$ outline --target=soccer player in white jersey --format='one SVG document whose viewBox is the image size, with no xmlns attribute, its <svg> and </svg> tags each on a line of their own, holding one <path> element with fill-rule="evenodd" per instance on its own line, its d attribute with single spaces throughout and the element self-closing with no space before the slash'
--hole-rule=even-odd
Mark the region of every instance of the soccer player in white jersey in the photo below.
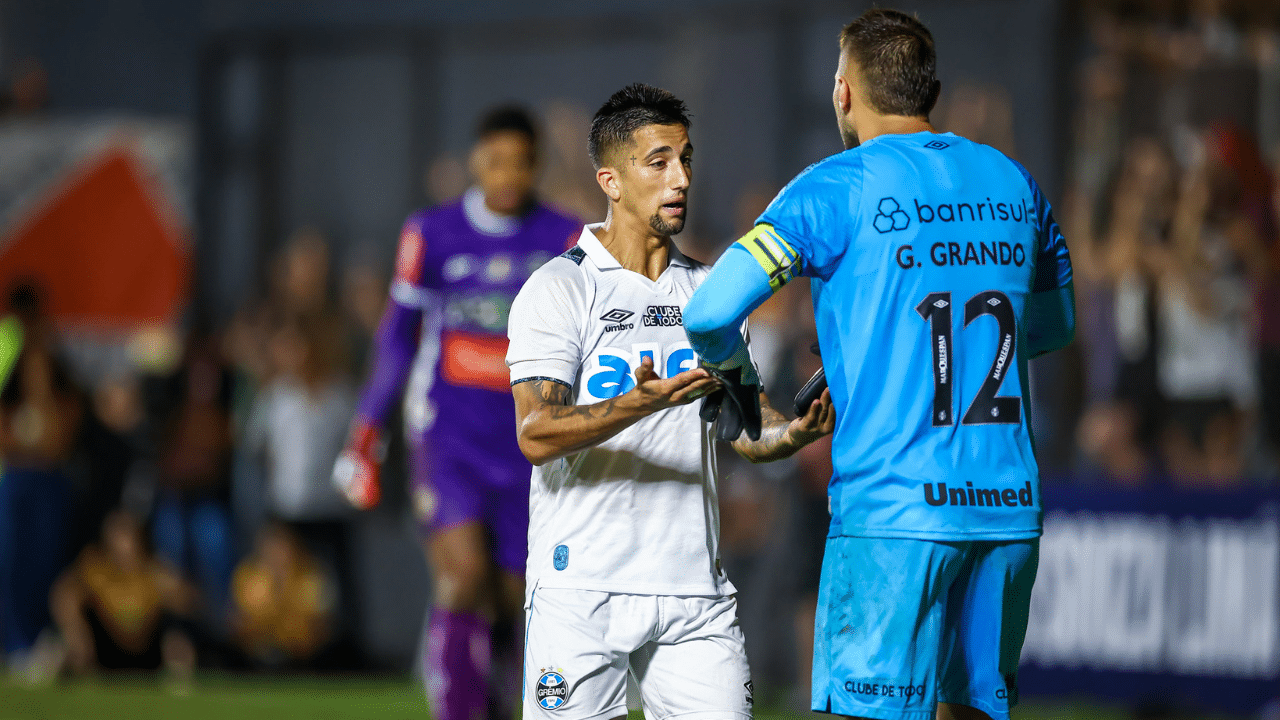
<svg viewBox="0 0 1280 720">
<path fill-rule="evenodd" d="M 520 447 L 533 465 L 526 600 L 525 719 L 607 720 L 625 715 L 626 675 L 629 669 L 638 684 L 646 716 L 653 720 L 679 715 L 690 720 L 751 717 L 752 688 L 731 584 L 720 566 L 714 437 L 692 401 L 721 389 L 719 381 L 702 368 L 684 336 L 680 310 L 710 269 L 680 253 L 670 238 L 684 227 L 692 165 L 685 104 L 666 91 L 635 83 L 614 94 L 595 115 L 588 146 L 609 208 L 605 222 L 585 227 L 576 246 L 536 271 L 517 296 L 509 321 L 509 356 Z M 734 449 L 755 462 L 782 458 L 831 431 L 835 420 L 827 397 L 791 422 L 763 403 L 763 430 L 758 439 L 737 438 Z"/>
</svg>

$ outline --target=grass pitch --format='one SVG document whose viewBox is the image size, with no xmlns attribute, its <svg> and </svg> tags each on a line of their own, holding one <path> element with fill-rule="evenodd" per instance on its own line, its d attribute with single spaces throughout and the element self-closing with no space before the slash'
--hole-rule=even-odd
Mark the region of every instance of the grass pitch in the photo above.
<svg viewBox="0 0 1280 720">
<path fill-rule="evenodd" d="M 312 720 L 430 720 L 430 714 L 418 685 L 402 678 L 317 677 L 201 676 L 188 686 L 169 685 L 149 678 L 107 678 L 30 687 L 0 679 L 0 720 L 290 720 L 298 717 Z M 1039 701 L 1022 704 L 1014 715 L 1019 720 L 1125 720 L 1127 712 L 1083 703 L 1050 703 Z M 758 720 L 791 720 L 822 717 L 757 707 Z M 641 714 L 633 712 L 630 720 L 640 720 Z"/>
</svg>

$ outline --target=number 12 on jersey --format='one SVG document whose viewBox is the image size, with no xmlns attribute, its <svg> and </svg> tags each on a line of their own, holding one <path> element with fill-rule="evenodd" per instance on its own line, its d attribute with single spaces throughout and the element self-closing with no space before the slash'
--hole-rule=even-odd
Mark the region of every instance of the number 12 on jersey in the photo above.
<svg viewBox="0 0 1280 720">
<path fill-rule="evenodd" d="M 1012 304 L 1004 293 L 997 291 L 985 291 L 975 295 L 966 302 L 964 308 L 964 328 L 983 315 L 991 315 L 997 320 L 999 333 L 995 356 L 990 369 L 976 396 L 970 404 L 961 421 L 963 425 L 998 423 L 1016 424 L 1021 422 L 1021 396 L 996 396 L 1015 355 L 1017 327 Z M 914 309 L 929 325 L 933 359 L 934 395 L 931 424 L 936 427 L 952 425 L 954 363 L 951 292 L 938 292 L 927 295 Z"/>
</svg>

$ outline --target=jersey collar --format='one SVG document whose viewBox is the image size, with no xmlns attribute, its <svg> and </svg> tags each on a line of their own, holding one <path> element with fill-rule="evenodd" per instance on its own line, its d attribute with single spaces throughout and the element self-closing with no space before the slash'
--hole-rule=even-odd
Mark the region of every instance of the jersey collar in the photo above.
<svg viewBox="0 0 1280 720">
<path fill-rule="evenodd" d="M 578 242 L 586 254 L 600 270 L 622 269 L 621 265 L 602 244 L 593 232 L 602 227 L 603 223 L 585 225 Z M 679 250 L 674 241 L 668 241 L 668 267 L 675 266 L 688 268 L 692 267 L 692 261 Z"/>
<path fill-rule="evenodd" d="M 469 224 L 477 231 L 485 235 L 497 237 L 505 237 L 513 235 L 522 228 L 520 218 L 499 215 L 489 210 L 485 204 L 484 192 L 477 187 L 473 186 L 464 193 L 462 204 L 464 214 Z"/>
</svg>

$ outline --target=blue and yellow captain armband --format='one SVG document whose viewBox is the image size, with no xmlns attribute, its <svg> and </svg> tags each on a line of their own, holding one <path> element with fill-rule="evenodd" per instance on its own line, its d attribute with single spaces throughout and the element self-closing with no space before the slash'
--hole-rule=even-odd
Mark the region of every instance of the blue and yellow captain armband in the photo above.
<svg viewBox="0 0 1280 720">
<path fill-rule="evenodd" d="M 769 279 L 770 288 L 775 292 L 789 281 L 800 275 L 802 268 L 802 259 L 798 254 L 774 229 L 772 225 L 762 223 L 755 226 L 752 230 L 739 240 L 736 244 L 749 252 L 766 273 Z"/>
</svg>

